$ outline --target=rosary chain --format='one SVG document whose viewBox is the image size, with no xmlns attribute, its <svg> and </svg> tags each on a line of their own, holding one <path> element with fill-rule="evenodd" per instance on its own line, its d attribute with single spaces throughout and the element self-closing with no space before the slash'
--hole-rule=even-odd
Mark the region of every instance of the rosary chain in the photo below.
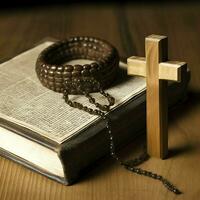
<svg viewBox="0 0 200 200">
<path fill-rule="evenodd" d="M 99 116 L 104 120 L 105 120 L 107 132 L 109 136 L 110 144 L 110 154 L 113 158 L 119 162 L 119 164 L 123 166 L 128 170 L 139 175 L 147 176 L 147 177 L 158 180 L 170 191 L 176 194 L 181 194 L 182 192 L 177 188 L 169 181 L 162 176 L 146 170 L 136 167 L 137 166 L 145 161 L 149 159 L 149 155 L 145 151 L 138 157 L 132 160 L 124 161 L 122 161 L 116 153 L 115 148 L 114 138 L 112 133 L 111 122 L 110 118 L 106 115 L 106 112 L 110 111 L 110 107 L 114 105 L 115 101 L 114 97 L 107 93 L 99 86 L 99 90 L 101 95 L 102 95 L 107 99 L 109 104 L 107 105 L 102 105 L 96 102 L 96 101 L 89 93 L 89 92 L 83 90 L 80 86 L 81 85 L 77 85 L 78 87 L 85 96 L 88 99 L 90 103 L 95 105 L 97 109 L 93 109 L 86 106 L 83 106 L 81 103 L 74 101 L 69 100 L 68 95 L 68 89 L 66 88 L 63 92 L 63 97 L 66 103 L 70 106 L 74 108 L 77 108 L 86 112 L 90 114 Z M 100 84 L 95 80 L 93 80 L 93 84 L 97 83 Z M 73 83 L 76 84 L 78 83 Z"/>
</svg>

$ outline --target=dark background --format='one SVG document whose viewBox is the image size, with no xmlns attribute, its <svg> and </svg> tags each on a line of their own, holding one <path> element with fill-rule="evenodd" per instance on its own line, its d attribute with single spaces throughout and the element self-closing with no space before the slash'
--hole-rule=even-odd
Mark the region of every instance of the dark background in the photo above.
<svg viewBox="0 0 200 200">
<path fill-rule="evenodd" d="M 77 4 L 82 5 L 91 4 L 101 5 L 116 4 L 122 4 L 120 5 L 129 4 L 147 5 L 164 4 L 178 4 L 176 3 L 182 4 L 184 3 L 189 4 L 194 3 L 199 1 L 197 0 L 191 0 L 193 1 L 185 0 L 158 0 L 138 0 L 140 1 L 134 0 L 117 0 L 119 1 L 113 0 L 89 0 L 45 0 L 13 0 L 5 1 L 5 0 L 1 2 L 0 8 L 18 8 L 27 7 L 25 8 L 36 6 L 58 5 L 63 5 L 61 6 L 68 5 L 73 5 Z"/>
</svg>

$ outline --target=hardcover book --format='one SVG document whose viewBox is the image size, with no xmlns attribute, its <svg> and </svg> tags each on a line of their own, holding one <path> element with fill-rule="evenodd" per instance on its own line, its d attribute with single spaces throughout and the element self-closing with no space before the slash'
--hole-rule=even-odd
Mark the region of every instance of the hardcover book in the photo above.
<svg viewBox="0 0 200 200">
<path fill-rule="evenodd" d="M 57 93 L 42 86 L 36 75 L 35 68 L 35 64 L 37 57 L 42 50 L 53 43 L 52 41 L 46 41 L 37 46 L 0 65 L 0 154 L 50 178 L 67 185 L 74 183 L 81 175 L 87 171 L 89 166 L 102 157 L 109 154 L 109 138 L 106 131 L 105 123 L 100 117 L 91 115 L 83 111 L 69 107 L 64 101 L 61 93 Z M 126 72 L 126 64 L 120 61 L 120 70 L 118 78 L 112 86 L 106 91 L 116 98 L 116 103 L 108 114 L 111 119 L 113 132 L 117 147 L 125 144 L 132 139 L 145 130 L 145 120 L 146 116 L 145 105 L 145 79 L 138 77 L 127 77 Z M 186 89 L 189 79 L 189 72 L 181 83 L 177 83 L 169 84 L 169 107 L 182 100 L 186 93 Z M 71 99 L 81 102 L 85 105 L 92 107 L 82 95 L 71 95 Z M 91 94 L 101 102 L 105 101 L 97 93 Z"/>
</svg>

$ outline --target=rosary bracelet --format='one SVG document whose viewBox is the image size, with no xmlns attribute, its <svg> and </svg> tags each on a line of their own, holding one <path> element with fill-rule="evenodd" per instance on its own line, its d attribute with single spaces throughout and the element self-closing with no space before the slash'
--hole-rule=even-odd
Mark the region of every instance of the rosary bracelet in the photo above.
<svg viewBox="0 0 200 200">
<path fill-rule="evenodd" d="M 84 85 L 87 92 L 98 92 L 99 88 L 94 84 L 93 80 L 100 82 L 102 88 L 108 87 L 114 80 L 118 71 L 119 63 L 119 56 L 117 50 L 112 45 L 105 41 L 97 38 L 91 37 L 72 37 L 70 38 L 53 44 L 42 51 L 37 60 L 36 65 L 36 72 L 39 79 L 44 86 L 54 91 L 58 92 L 62 92 L 66 89 L 65 85 L 69 85 L 73 82 L 81 81 Z M 76 59 L 86 59 L 91 61 L 91 64 L 77 65 L 70 65 L 66 62 Z M 79 89 L 72 87 L 68 89 L 68 94 L 82 94 Z M 87 82 L 84 84 L 84 80 Z"/>
</svg>

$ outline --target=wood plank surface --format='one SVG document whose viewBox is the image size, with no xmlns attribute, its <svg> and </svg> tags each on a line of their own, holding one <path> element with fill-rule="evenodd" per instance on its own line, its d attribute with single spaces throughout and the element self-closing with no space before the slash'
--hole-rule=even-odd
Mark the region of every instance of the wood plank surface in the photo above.
<svg viewBox="0 0 200 200">
<path fill-rule="evenodd" d="M 74 35 L 88 35 L 101 37 L 109 41 L 117 47 L 122 57 L 129 57 L 133 55 L 144 56 L 144 38 L 152 34 L 167 35 L 169 40 L 169 59 L 186 61 L 191 71 L 191 81 L 189 87 L 190 92 L 187 100 L 171 112 L 169 122 L 169 141 L 170 157 L 164 161 L 154 158 L 152 158 L 140 166 L 146 169 L 151 170 L 163 175 L 170 180 L 182 190 L 183 194 L 179 196 L 167 191 L 159 182 L 133 174 L 125 170 L 110 158 L 106 158 L 97 163 L 95 168 L 83 177 L 78 183 L 71 186 L 64 186 L 46 178 L 4 158 L 0 158 L 0 200 L 51 200 L 55 199 L 64 200 L 127 200 L 131 199 L 144 200 L 150 199 L 161 200 L 171 199 L 190 200 L 198 200 L 200 195 L 200 90 L 200 58 L 199 54 L 200 50 L 200 28 L 199 24 L 200 20 L 200 4 L 181 4 L 141 5 L 129 4 L 125 5 L 111 4 L 105 5 L 101 4 L 87 5 L 75 4 L 71 5 L 34 7 L 30 8 L 1 10 L 0 15 L 0 60 L 13 56 L 24 50 L 29 48 L 46 37 L 54 37 L 60 39 Z M 146 139 L 142 136 L 119 152 L 123 158 L 138 155 L 141 151 Z"/>
</svg>

